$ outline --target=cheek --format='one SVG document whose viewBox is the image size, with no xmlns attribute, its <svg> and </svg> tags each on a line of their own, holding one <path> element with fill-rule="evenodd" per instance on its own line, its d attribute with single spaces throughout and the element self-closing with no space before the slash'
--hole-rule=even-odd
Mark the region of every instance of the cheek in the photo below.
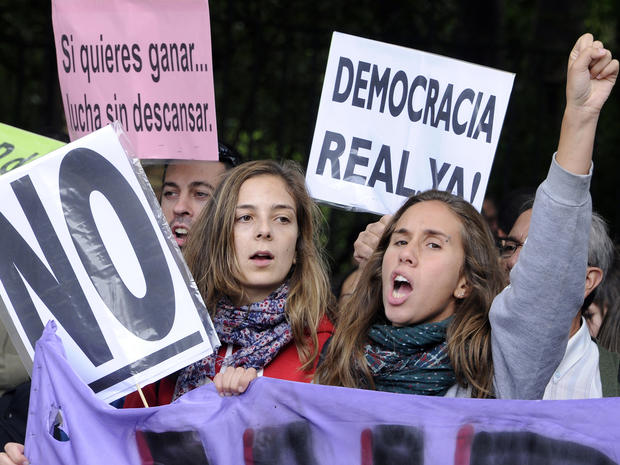
<svg viewBox="0 0 620 465">
<path fill-rule="evenodd" d="M 293 230 L 289 231 L 288 236 L 286 243 L 286 250 L 290 253 L 295 254 L 297 250 L 297 244 L 299 240 L 299 231 L 297 227 L 296 226 Z"/>
<path fill-rule="evenodd" d="M 207 197 L 199 197 L 192 199 L 192 205 L 196 208 L 197 208 L 196 212 L 198 212 L 207 205 L 208 201 L 209 203 L 210 196 L 205 196 Z"/>
<path fill-rule="evenodd" d="M 399 258 L 398 257 L 398 250 L 389 246 L 385 251 L 382 260 L 382 273 L 384 269 L 388 273 L 394 268 L 395 268 L 398 263 Z"/>
<path fill-rule="evenodd" d="M 292 266 L 296 256 L 297 256 L 297 238 L 293 237 L 288 244 L 287 248 L 286 249 L 286 256 L 287 254 L 289 261 L 290 259 L 290 266 Z"/>
<path fill-rule="evenodd" d="M 189 203 L 191 209 L 193 214 L 195 215 L 199 214 L 205 203 L 204 201 L 193 198 Z"/>
<path fill-rule="evenodd" d="M 233 229 L 233 240 L 232 247 L 235 253 L 237 260 L 239 261 L 241 253 L 243 249 L 244 243 L 245 243 L 243 233 L 236 225 Z"/>
<path fill-rule="evenodd" d="M 169 223 L 173 220 L 174 216 L 172 210 L 172 206 L 171 202 L 166 200 L 162 200 L 161 204 L 161 208 L 165 218 Z"/>
<path fill-rule="evenodd" d="M 391 274 L 398 264 L 398 253 L 388 248 L 384 254 L 382 260 L 381 265 L 380 274 L 383 290 L 389 290 L 391 285 Z"/>
<path fill-rule="evenodd" d="M 463 274 L 462 270 L 463 268 L 463 262 L 459 259 L 450 259 L 437 264 L 434 270 L 434 274 L 437 280 L 442 280 L 446 286 L 452 290 L 457 286 Z"/>
</svg>

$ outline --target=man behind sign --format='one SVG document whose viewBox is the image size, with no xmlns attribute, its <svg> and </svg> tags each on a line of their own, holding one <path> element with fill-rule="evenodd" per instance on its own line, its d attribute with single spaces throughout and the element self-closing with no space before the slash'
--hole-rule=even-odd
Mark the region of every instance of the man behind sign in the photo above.
<svg viewBox="0 0 620 465">
<path fill-rule="evenodd" d="M 187 235 L 193 222 L 207 202 L 222 179 L 226 171 L 238 165 L 242 162 L 241 156 L 233 149 L 223 143 L 219 143 L 219 161 L 175 161 L 167 164 L 164 171 L 160 204 L 166 220 L 169 224 L 174 237 L 179 247 L 183 248 L 187 239 Z"/>
</svg>

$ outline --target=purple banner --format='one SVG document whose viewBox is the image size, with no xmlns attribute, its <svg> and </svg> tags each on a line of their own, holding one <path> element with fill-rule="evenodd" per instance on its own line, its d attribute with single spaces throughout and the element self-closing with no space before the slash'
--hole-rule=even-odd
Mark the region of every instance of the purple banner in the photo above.
<svg viewBox="0 0 620 465">
<path fill-rule="evenodd" d="M 26 453 L 32 464 L 212 464 L 359 464 L 363 465 L 398 464 L 563 464 L 570 463 L 615 464 L 620 460 L 620 398 L 577 401 L 511 401 L 435 398 L 320 386 L 263 378 L 254 381 L 246 393 L 237 397 L 219 397 L 211 385 L 192 391 L 171 405 L 149 409 L 117 410 L 98 400 L 87 386 L 80 382 L 65 361 L 60 341 L 54 334 L 54 324 L 49 324 L 36 349 L 26 447 Z"/>
</svg>

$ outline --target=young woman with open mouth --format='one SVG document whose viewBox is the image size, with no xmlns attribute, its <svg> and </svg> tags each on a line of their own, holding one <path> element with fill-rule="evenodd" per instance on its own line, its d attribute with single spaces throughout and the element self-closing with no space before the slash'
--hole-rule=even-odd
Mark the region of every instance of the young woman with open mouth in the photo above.
<svg viewBox="0 0 620 465">
<path fill-rule="evenodd" d="M 527 243 L 520 251 L 519 260 L 510 273 L 510 285 L 503 289 L 499 258 L 489 229 L 482 217 L 473 207 L 458 197 L 440 191 L 429 191 L 410 198 L 391 219 L 363 270 L 355 291 L 339 311 L 338 324 L 315 376 L 318 383 L 413 394 L 531 399 L 542 398 L 546 385 L 564 355 L 571 323 L 584 300 L 584 284 L 591 213 L 589 189 L 593 143 L 599 113 L 615 83 L 618 73 L 618 61 L 590 34 L 585 34 L 577 41 L 570 54 L 567 73 L 566 104 L 558 148 L 547 177 L 537 191 Z"/>
<path fill-rule="evenodd" d="M 245 390 L 251 379 L 263 375 L 282 379 L 307 382 L 311 380 L 320 350 L 333 329 L 326 315 L 334 305 L 323 257 L 319 247 L 320 211 L 307 192 L 301 168 L 291 162 L 279 164 L 273 161 L 255 161 L 245 163 L 231 170 L 214 193 L 211 200 L 194 223 L 184 251 L 185 258 L 208 309 L 222 345 L 218 353 L 189 366 L 176 375 L 172 375 L 143 389 L 149 405 L 161 405 L 213 379 L 219 392 L 224 395 L 236 394 Z M 136 392 L 126 398 L 125 407 L 139 407 L 143 404 Z"/>
</svg>

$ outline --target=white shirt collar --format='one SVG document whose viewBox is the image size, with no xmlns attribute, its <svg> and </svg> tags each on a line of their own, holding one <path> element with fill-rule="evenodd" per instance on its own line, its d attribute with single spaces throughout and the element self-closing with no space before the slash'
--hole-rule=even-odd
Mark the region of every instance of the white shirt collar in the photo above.
<svg viewBox="0 0 620 465">
<path fill-rule="evenodd" d="M 584 318 L 582 316 L 580 329 L 569 339 L 564 356 L 558 367 L 554 373 L 553 380 L 557 382 L 561 378 L 576 364 L 584 357 L 587 355 L 592 343 L 591 338 L 587 324 Z"/>
</svg>

